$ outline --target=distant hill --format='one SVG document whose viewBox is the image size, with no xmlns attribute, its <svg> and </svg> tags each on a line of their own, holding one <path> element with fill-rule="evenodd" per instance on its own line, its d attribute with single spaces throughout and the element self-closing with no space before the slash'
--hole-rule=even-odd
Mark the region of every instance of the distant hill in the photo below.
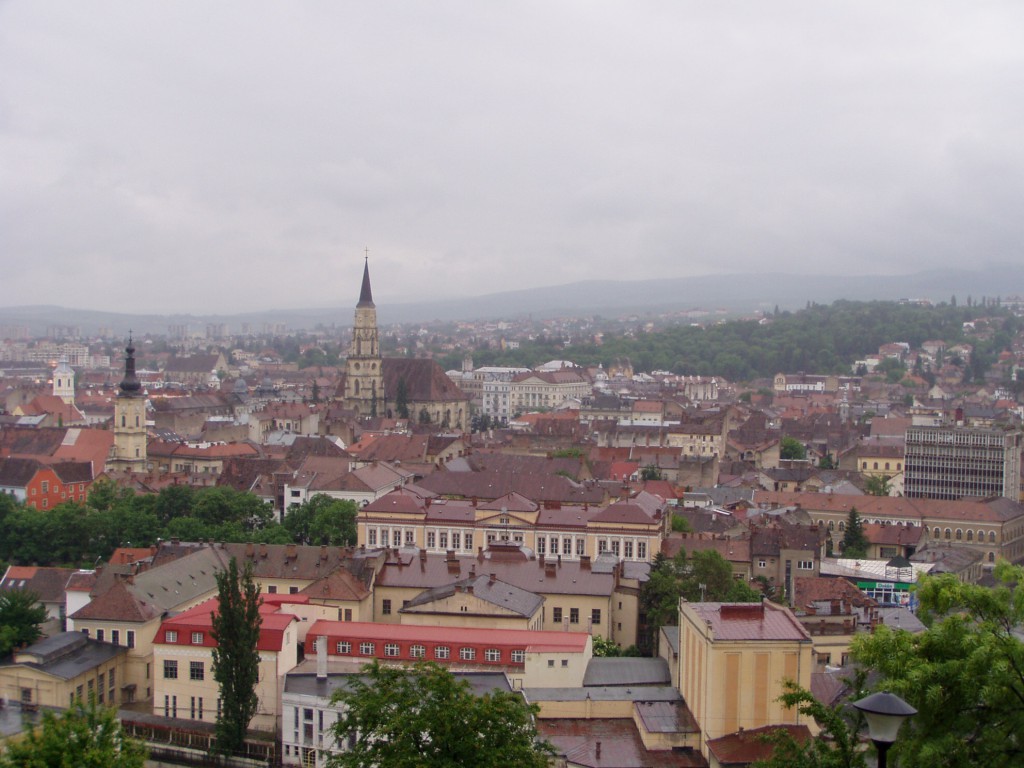
<svg viewBox="0 0 1024 768">
<path fill-rule="evenodd" d="M 761 310 L 802 308 L 809 302 L 830 303 L 838 299 L 869 300 L 927 299 L 935 302 L 948 301 L 954 293 L 962 303 L 968 297 L 1024 295 L 1024 275 L 1019 268 L 988 268 L 984 270 L 934 270 L 899 276 L 861 275 L 839 276 L 775 273 L 720 275 L 637 281 L 596 280 L 525 290 L 500 292 L 480 296 L 390 304 L 378 294 L 378 313 L 381 324 L 396 323 L 513 318 L 531 315 L 537 318 L 599 314 L 607 317 L 698 309 L 745 313 Z M 87 336 L 107 327 L 116 335 L 125 335 L 131 328 L 137 333 L 167 333 L 169 325 L 185 324 L 193 331 L 203 331 L 207 323 L 225 323 L 233 334 L 239 332 L 242 323 L 248 323 L 259 332 L 265 323 L 285 325 L 289 329 L 311 329 L 318 325 L 349 327 L 356 297 L 339 297 L 339 307 L 294 310 L 268 310 L 230 315 L 134 315 L 48 306 L 0 307 L 0 325 L 26 325 L 34 335 L 43 335 L 49 325 L 78 325 Z"/>
</svg>

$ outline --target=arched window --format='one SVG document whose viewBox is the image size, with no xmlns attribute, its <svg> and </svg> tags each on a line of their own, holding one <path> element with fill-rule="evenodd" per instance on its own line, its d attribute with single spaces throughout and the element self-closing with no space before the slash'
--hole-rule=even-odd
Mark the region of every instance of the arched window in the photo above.
<svg viewBox="0 0 1024 768">
<path fill-rule="evenodd" d="M 947 540 L 951 539 L 951 529 L 947 528 L 946 528 L 944 532 L 944 538 Z"/>
<path fill-rule="evenodd" d="M 885 470 L 889 470 L 890 468 L 890 462 L 885 462 Z"/>
<path fill-rule="evenodd" d="M 845 522 L 840 520 L 839 525 L 839 531 L 845 531 Z"/>
<path fill-rule="evenodd" d="M 955 534 L 955 538 L 958 542 L 962 540 L 962 530 L 960 529 L 956 529 Z"/>
<path fill-rule="evenodd" d="M 994 531 L 990 531 L 989 534 L 989 543 L 995 543 L 996 541 L 996 535 Z"/>
<path fill-rule="evenodd" d="M 940 530 L 937 526 L 933 532 L 933 538 L 938 539 L 940 538 Z"/>
<path fill-rule="evenodd" d="M 974 533 L 972 530 L 968 529 L 966 533 L 966 541 L 971 542 L 973 541 Z"/>
<path fill-rule="evenodd" d="M 873 462 L 873 469 L 877 470 L 879 467 L 877 460 L 876 462 Z"/>
<path fill-rule="evenodd" d="M 122 426 L 123 427 L 127 426 L 126 425 L 126 415 L 124 414 L 122 414 L 122 420 L 121 418 Z"/>
<path fill-rule="evenodd" d="M 831 519 L 828 523 L 828 529 L 831 531 L 835 529 L 835 521 Z"/>
<path fill-rule="evenodd" d="M 994 563 L 995 559 L 995 553 L 993 552 L 989 552 L 988 557 L 989 564 L 990 563 Z"/>
<path fill-rule="evenodd" d="M 985 540 L 985 532 L 981 530 L 980 529 L 977 533 L 977 539 L 979 543 L 986 541 Z"/>
<path fill-rule="evenodd" d="M 138 427 L 140 426 L 140 418 L 137 414 L 135 417 L 135 426 Z"/>
</svg>

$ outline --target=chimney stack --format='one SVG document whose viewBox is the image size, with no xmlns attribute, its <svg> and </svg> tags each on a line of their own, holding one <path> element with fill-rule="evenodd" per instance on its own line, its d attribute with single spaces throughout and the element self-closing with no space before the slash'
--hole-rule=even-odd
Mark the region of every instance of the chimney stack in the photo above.
<svg viewBox="0 0 1024 768">
<path fill-rule="evenodd" d="M 316 638 L 316 674 L 318 682 L 327 680 L 327 663 L 328 659 L 327 652 L 327 637 L 322 635 Z"/>
</svg>

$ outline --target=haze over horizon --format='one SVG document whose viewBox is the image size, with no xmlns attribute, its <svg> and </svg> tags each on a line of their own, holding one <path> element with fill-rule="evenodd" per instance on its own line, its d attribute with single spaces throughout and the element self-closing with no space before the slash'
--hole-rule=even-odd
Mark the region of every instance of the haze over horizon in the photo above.
<svg viewBox="0 0 1024 768">
<path fill-rule="evenodd" d="M 1007 1 L 978 5 L 750 3 L 594 5 L 566 2 L 504 6 L 463 2 L 343 4 L 56 2 L 0 3 L 0 259 L 4 306 L 43 304 L 122 312 L 229 314 L 269 308 L 351 307 L 367 246 L 378 305 L 588 281 L 759 272 L 898 275 L 938 268 L 1021 262 L 1024 153 L 1018 138 L 1024 104 L 1016 95 L 1024 58 L 1024 5 Z"/>
</svg>

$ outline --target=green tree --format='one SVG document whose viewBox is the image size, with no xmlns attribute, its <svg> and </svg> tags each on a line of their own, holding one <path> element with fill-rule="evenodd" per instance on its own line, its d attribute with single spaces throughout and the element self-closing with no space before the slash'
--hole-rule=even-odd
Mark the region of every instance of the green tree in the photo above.
<svg viewBox="0 0 1024 768">
<path fill-rule="evenodd" d="M 689 558 L 683 549 L 676 556 L 670 559 L 660 552 L 656 556 L 651 568 L 648 579 L 640 589 L 640 610 L 644 617 L 645 635 L 641 640 L 644 647 L 652 649 L 661 627 L 676 624 L 678 620 L 678 608 L 680 597 L 692 602 L 704 600 L 726 602 L 755 602 L 761 599 L 761 594 L 742 581 L 734 578 L 731 565 L 715 550 L 696 551 Z"/>
<path fill-rule="evenodd" d="M 0 657 L 8 656 L 15 649 L 29 645 L 41 637 L 40 627 L 47 620 L 47 612 L 44 606 L 38 602 L 38 596 L 27 590 L 15 588 L 6 590 L 0 593 Z"/>
<path fill-rule="evenodd" d="M 351 733 L 356 738 L 351 750 L 329 756 L 327 764 L 330 768 L 369 768 L 376 765 L 394 768 L 547 768 L 553 749 L 538 739 L 534 720 L 538 707 L 529 704 L 518 694 L 500 691 L 477 697 L 465 681 L 457 681 L 449 671 L 433 663 L 422 663 L 410 668 L 384 667 L 375 662 L 364 668 L 364 675 L 351 677 L 347 686 L 336 691 L 331 701 L 340 705 L 341 716 L 333 728 L 337 743 L 346 743 Z"/>
<path fill-rule="evenodd" d="M 765 739 L 775 746 L 771 758 L 753 763 L 753 768 L 866 768 L 865 752 L 862 748 L 858 734 L 863 725 L 864 716 L 853 707 L 842 708 L 826 706 L 792 681 L 784 681 L 785 692 L 778 699 L 788 708 L 795 708 L 803 715 L 814 719 L 823 732 L 818 737 L 810 739 L 803 743 L 798 742 L 788 731 L 781 729 L 770 734 Z M 864 677 L 862 673 L 852 683 L 855 693 L 848 698 L 855 700 L 860 698 Z"/>
<path fill-rule="evenodd" d="M 870 544 L 863 530 L 863 524 L 856 508 L 852 507 L 849 513 L 845 531 L 842 541 L 842 556 L 846 558 L 865 558 Z"/>
<path fill-rule="evenodd" d="M 649 465 L 645 466 L 641 469 L 640 479 L 644 481 L 655 480 L 662 480 L 662 474 L 658 467 L 652 464 Z"/>
<path fill-rule="evenodd" d="M 818 465 L 819 469 L 826 470 L 834 470 L 838 468 L 830 453 L 825 453 L 820 459 Z"/>
<path fill-rule="evenodd" d="M 780 445 L 780 458 L 786 460 L 805 460 L 807 453 L 806 448 L 800 441 L 795 438 L 787 436 L 782 438 Z"/>
<path fill-rule="evenodd" d="M 41 725 L 28 731 L 24 739 L 5 743 L 6 751 L 0 753 L 0 768 L 131 768 L 142 768 L 145 764 L 146 750 L 143 744 L 125 735 L 114 709 L 98 706 L 94 700 L 87 703 L 76 700 L 69 709 L 59 714 L 48 710 L 43 712 Z"/>
<path fill-rule="evenodd" d="M 951 574 L 922 578 L 917 592 L 920 602 L 919 616 L 926 626 L 925 632 L 914 634 L 881 626 L 874 633 L 856 639 L 852 647 L 856 661 L 880 673 L 879 687 L 895 692 L 919 711 L 909 720 L 890 753 L 902 768 L 951 768 L 968 765 L 977 768 L 1009 768 L 1024 764 L 1024 747 L 1020 736 L 1024 731 L 1024 643 L 1017 631 L 1024 625 L 1024 568 L 1001 561 L 993 571 L 998 584 L 995 588 L 963 583 Z"/>
<path fill-rule="evenodd" d="M 890 492 L 889 478 L 883 475 L 869 475 L 865 482 L 865 490 L 867 494 L 875 496 L 888 496 Z"/>
<path fill-rule="evenodd" d="M 317 494 L 304 503 L 288 511 L 282 524 L 297 544 L 355 545 L 356 541 L 356 518 L 358 509 L 354 501 L 333 498 L 324 494 Z"/>
<path fill-rule="evenodd" d="M 256 690 L 259 674 L 259 655 L 257 647 L 262 621 L 259 610 L 262 601 L 258 587 L 253 578 L 253 567 L 248 560 L 240 572 L 236 559 L 231 558 L 227 569 L 217 574 L 218 606 L 213 615 L 211 633 L 217 644 L 213 651 L 213 675 L 220 688 L 221 708 L 216 725 L 217 750 L 224 754 L 236 753 L 243 745 L 249 724 L 257 710 L 258 702 Z"/>
</svg>

